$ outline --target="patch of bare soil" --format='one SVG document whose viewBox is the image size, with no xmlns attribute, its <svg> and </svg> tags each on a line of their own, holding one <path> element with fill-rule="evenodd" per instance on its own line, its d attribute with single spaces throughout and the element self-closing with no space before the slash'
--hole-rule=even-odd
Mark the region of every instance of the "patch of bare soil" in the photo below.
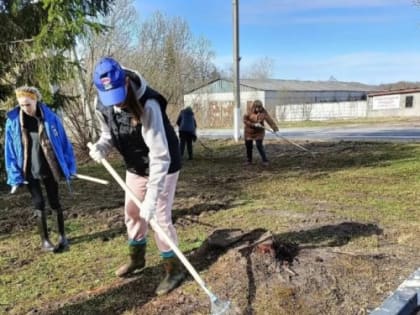
<svg viewBox="0 0 420 315">
<path fill-rule="evenodd" d="M 110 226 L 117 222 L 117 226 L 123 224 L 123 215 L 118 207 L 124 204 L 123 194 L 114 182 L 109 186 L 87 184 L 78 180 L 72 183 L 72 190 L 71 194 L 64 183 L 60 183 L 60 201 L 63 207 L 65 219 L 70 218 L 80 218 L 92 216 L 96 218 L 108 221 Z M 12 233 L 26 231 L 33 228 L 35 224 L 34 214 L 29 193 L 25 187 L 20 187 L 17 194 L 11 195 L 5 192 L 0 203 L 0 237 Z M 54 217 L 53 211 L 47 205 L 46 210 L 49 216 Z"/>
<path fill-rule="evenodd" d="M 211 235 L 206 243 L 194 255 L 214 260 L 213 254 L 218 257 L 216 261 L 209 269 L 206 275 L 206 280 L 221 300 L 231 300 L 233 304 L 229 314 L 366 314 L 381 302 L 385 294 L 395 287 L 394 279 L 398 279 L 398 275 L 407 273 L 405 259 L 391 254 L 371 253 L 357 253 L 340 251 L 339 247 L 300 248 L 298 244 L 282 241 L 281 236 L 277 236 L 263 230 L 256 230 L 249 232 L 218 230 Z M 208 314 L 210 309 L 210 300 L 198 287 L 193 294 L 184 292 L 182 287 L 168 295 L 151 301 L 134 310 L 134 314 Z M 327 228 L 345 238 L 360 232 L 360 229 L 371 229 L 372 234 L 378 232 L 371 226 L 346 222 L 341 224 Z"/>
</svg>

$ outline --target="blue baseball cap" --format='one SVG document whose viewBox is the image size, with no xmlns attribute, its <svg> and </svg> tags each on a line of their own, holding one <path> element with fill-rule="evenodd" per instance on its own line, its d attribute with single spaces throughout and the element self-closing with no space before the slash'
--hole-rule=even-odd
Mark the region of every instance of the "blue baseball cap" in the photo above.
<svg viewBox="0 0 420 315">
<path fill-rule="evenodd" d="M 126 76 L 125 72 L 122 68 L 118 62 L 113 59 L 108 57 L 104 57 L 99 60 L 95 67 L 93 78 L 94 83 L 97 89 L 99 97 L 101 101 L 104 106 L 110 106 L 118 104 L 123 102 L 126 98 L 125 78 Z"/>
</svg>

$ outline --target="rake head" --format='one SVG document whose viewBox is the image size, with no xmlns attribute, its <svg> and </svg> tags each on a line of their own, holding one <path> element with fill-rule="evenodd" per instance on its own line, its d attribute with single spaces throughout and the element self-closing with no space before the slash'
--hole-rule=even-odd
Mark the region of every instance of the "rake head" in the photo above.
<svg viewBox="0 0 420 315">
<path fill-rule="evenodd" d="M 211 315 L 228 315 L 232 313 L 230 311 L 231 307 L 231 302 L 229 301 L 225 301 L 221 300 L 216 297 L 215 297 L 211 299 Z"/>
</svg>

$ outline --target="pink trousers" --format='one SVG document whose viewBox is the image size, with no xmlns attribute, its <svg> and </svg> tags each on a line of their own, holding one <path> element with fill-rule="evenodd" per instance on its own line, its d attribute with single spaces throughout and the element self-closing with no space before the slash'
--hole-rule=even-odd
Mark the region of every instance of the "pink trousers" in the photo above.
<svg viewBox="0 0 420 315">
<path fill-rule="evenodd" d="M 166 175 L 163 190 L 159 196 L 156 209 L 156 221 L 174 243 L 178 246 L 178 240 L 176 232 L 172 222 L 172 208 L 179 172 Z M 140 210 L 126 193 L 125 200 L 125 221 L 128 237 L 131 240 L 138 241 L 143 239 L 147 236 L 148 228 L 148 224 L 140 216 Z M 143 201 L 146 193 L 148 178 L 144 177 L 128 172 L 126 172 L 126 183 L 140 201 Z M 169 252 L 171 249 L 157 233 L 154 233 L 156 244 L 160 252 Z"/>
</svg>

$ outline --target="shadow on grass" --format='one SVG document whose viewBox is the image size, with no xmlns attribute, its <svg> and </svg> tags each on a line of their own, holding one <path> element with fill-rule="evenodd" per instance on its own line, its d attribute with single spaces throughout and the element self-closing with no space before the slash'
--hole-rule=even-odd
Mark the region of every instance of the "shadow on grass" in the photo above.
<svg viewBox="0 0 420 315">
<path fill-rule="evenodd" d="M 176 209 L 173 213 L 173 223 L 182 226 L 187 226 L 192 224 L 196 224 L 206 226 L 214 229 L 217 228 L 216 226 L 202 222 L 195 218 L 204 212 L 223 210 L 230 208 L 230 205 L 226 204 L 216 203 L 201 203 L 188 208 Z M 85 242 L 89 242 L 94 240 L 99 239 L 103 241 L 108 241 L 114 238 L 126 233 L 126 228 L 123 221 L 123 217 L 121 217 L 121 222 L 115 227 L 93 233 L 80 235 L 73 237 L 69 237 L 70 244 L 76 244 Z"/>
<path fill-rule="evenodd" d="M 102 240 L 104 242 L 108 241 L 114 238 L 126 233 L 126 229 L 124 225 L 119 227 L 111 228 L 110 229 L 97 232 L 89 234 L 86 234 L 70 238 L 69 241 L 71 245 L 85 242 L 89 242 L 98 239 Z"/>
<path fill-rule="evenodd" d="M 218 202 L 203 202 L 205 203 L 194 204 L 193 206 L 186 208 L 181 208 L 175 209 L 177 210 L 173 212 L 174 222 L 178 218 L 187 215 L 199 215 L 205 212 L 223 210 L 225 210 L 231 207 L 229 204 Z"/>
<path fill-rule="evenodd" d="M 51 310 L 45 314 L 52 315 L 66 314 L 71 315 L 76 314 L 81 315 L 86 314 L 115 314 L 136 308 L 140 308 L 155 296 L 154 291 L 163 274 L 160 266 L 146 268 L 138 277 L 125 280 L 116 287 L 88 295 L 72 298 L 67 304 L 55 310 Z M 292 262 L 302 248 L 316 248 L 328 246 L 342 246 L 350 241 L 359 237 L 381 234 L 382 230 L 377 225 L 352 222 L 344 222 L 334 225 L 327 225 L 311 229 L 283 233 L 273 236 L 275 241 L 285 245 L 277 248 L 282 257 L 275 257 L 280 260 Z M 253 300 L 256 295 L 256 288 L 251 259 L 252 247 L 246 246 L 257 241 L 267 230 L 261 228 L 245 233 L 238 229 L 215 230 L 199 248 L 186 254 L 187 258 L 198 272 L 207 269 L 218 260 L 218 258 L 230 249 L 245 246 L 245 249 L 240 250 L 241 254 L 247 259 L 247 264 L 246 268 L 248 277 L 248 305 L 247 310 L 253 313 L 252 306 Z M 220 245 L 215 239 L 222 240 L 224 245 Z"/>
<path fill-rule="evenodd" d="M 359 237 L 364 237 L 374 235 L 380 235 L 384 231 L 375 224 L 367 224 L 355 222 L 343 222 L 336 225 L 327 225 L 312 229 L 283 233 L 277 236 L 278 239 L 289 242 L 299 244 L 299 249 L 341 246 L 345 245 L 353 239 Z"/>
<path fill-rule="evenodd" d="M 91 291 L 86 294 L 80 294 L 65 303 L 70 303 L 59 308 L 60 309 L 42 311 L 41 314 L 56 315 L 60 314 L 73 315 L 89 315 L 93 314 L 110 315 L 119 314 L 134 307 L 139 307 L 147 302 L 155 296 L 154 290 L 156 289 L 158 283 L 163 276 L 163 272 L 160 266 L 146 268 L 137 276 L 124 279 L 113 287 L 105 291 L 101 290 L 96 291 Z"/>
</svg>

